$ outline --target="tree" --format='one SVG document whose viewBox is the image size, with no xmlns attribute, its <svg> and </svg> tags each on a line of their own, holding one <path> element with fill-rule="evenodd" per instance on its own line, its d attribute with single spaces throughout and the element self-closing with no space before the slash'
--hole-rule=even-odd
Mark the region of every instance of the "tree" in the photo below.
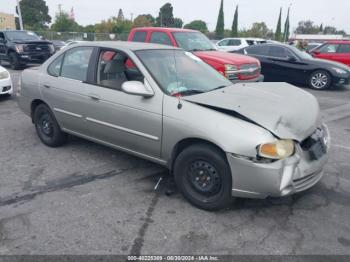
<svg viewBox="0 0 350 262">
<path fill-rule="evenodd" d="M 324 30 L 323 25 L 322 23 L 320 26 L 319 32 L 322 32 L 322 34 Z"/>
<path fill-rule="evenodd" d="M 275 40 L 277 41 L 281 41 L 282 34 L 281 29 L 282 23 L 281 19 L 282 21 L 282 8 L 280 8 L 280 12 L 278 21 L 275 34 Z"/>
<path fill-rule="evenodd" d="M 21 0 L 20 3 L 21 10 L 24 26 L 25 29 L 36 30 L 42 30 L 48 28 L 47 24 L 51 22 L 51 18 L 49 14 L 48 15 L 49 10 L 44 0 Z M 17 8 L 16 6 L 16 11 L 18 15 L 18 12 Z"/>
<path fill-rule="evenodd" d="M 346 35 L 346 32 L 343 30 L 339 30 L 336 28 L 332 26 L 325 26 L 324 30 L 323 31 L 324 34 L 333 34 Z"/>
<path fill-rule="evenodd" d="M 233 24 L 232 25 L 232 29 L 231 36 L 234 37 L 238 37 L 238 6 L 237 4 L 234 16 Z"/>
<path fill-rule="evenodd" d="M 159 16 L 156 18 L 156 22 L 158 26 L 163 27 L 174 27 L 175 22 L 173 14 L 173 8 L 171 4 L 169 3 L 167 3 L 161 7 L 159 12 Z"/>
<path fill-rule="evenodd" d="M 319 32 L 319 27 L 315 25 L 313 21 L 308 20 L 306 21 L 300 21 L 298 24 L 298 28 L 297 26 L 296 33 L 299 34 L 318 34 Z"/>
<path fill-rule="evenodd" d="M 119 21 L 124 21 L 124 17 L 123 10 L 121 9 L 119 9 L 117 19 Z"/>
<path fill-rule="evenodd" d="M 199 31 L 203 33 L 207 33 L 208 31 L 207 25 L 204 21 L 200 20 L 195 20 L 189 23 L 184 26 L 185 29 L 190 29 Z"/>
<path fill-rule="evenodd" d="M 266 37 L 270 32 L 270 31 L 267 26 L 264 22 L 254 22 L 251 29 L 247 31 L 247 36 L 259 38 L 266 38 Z"/>
<path fill-rule="evenodd" d="M 183 23 L 182 19 L 178 18 L 174 18 L 174 23 L 172 27 L 177 28 L 182 28 L 183 27 Z"/>
<path fill-rule="evenodd" d="M 154 26 L 155 20 L 155 18 L 151 15 L 138 15 L 133 22 L 133 27 L 149 27 Z"/>
<path fill-rule="evenodd" d="M 284 30 L 283 41 L 286 42 L 288 41 L 290 34 L 290 9 L 289 7 L 287 17 L 285 23 Z"/>
<path fill-rule="evenodd" d="M 61 32 L 75 32 L 80 31 L 81 28 L 80 27 L 74 20 L 72 20 L 67 12 L 62 11 L 58 13 L 57 13 L 55 18 L 55 22 L 51 25 L 51 29 L 52 31 Z"/>
<path fill-rule="evenodd" d="M 221 3 L 218 18 L 215 33 L 216 31 L 216 37 L 221 39 L 222 38 L 224 37 L 224 12 L 223 7 L 224 3 L 223 0 L 221 0 Z"/>
</svg>

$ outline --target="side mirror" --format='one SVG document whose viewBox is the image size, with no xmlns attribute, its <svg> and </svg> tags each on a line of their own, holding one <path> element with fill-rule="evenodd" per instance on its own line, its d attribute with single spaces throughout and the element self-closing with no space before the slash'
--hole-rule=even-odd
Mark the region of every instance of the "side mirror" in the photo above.
<svg viewBox="0 0 350 262">
<path fill-rule="evenodd" d="M 145 97 L 150 97 L 154 96 L 154 91 L 151 89 L 146 87 L 142 82 L 136 81 L 128 81 L 123 83 L 121 88 L 123 92 L 128 94 L 133 95 Z"/>
</svg>

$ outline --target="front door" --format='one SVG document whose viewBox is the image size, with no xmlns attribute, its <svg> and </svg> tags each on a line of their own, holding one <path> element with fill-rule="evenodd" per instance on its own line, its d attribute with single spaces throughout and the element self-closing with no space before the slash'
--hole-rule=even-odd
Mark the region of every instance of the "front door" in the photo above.
<svg viewBox="0 0 350 262">
<path fill-rule="evenodd" d="M 160 158 L 162 131 L 162 106 L 163 94 L 157 93 L 153 97 L 149 98 L 127 94 L 121 90 L 122 84 L 127 81 L 143 81 L 146 85 L 150 85 L 146 79 L 135 66 L 131 67 L 126 66 L 126 64 L 134 63 L 123 53 L 115 50 L 105 50 L 101 49 L 99 53 L 96 69 L 97 73 L 95 83 L 88 86 L 88 95 L 90 98 L 89 108 L 86 112 L 86 120 L 88 127 L 89 136 L 128 151 L 156 159 Z"/>
</svg>

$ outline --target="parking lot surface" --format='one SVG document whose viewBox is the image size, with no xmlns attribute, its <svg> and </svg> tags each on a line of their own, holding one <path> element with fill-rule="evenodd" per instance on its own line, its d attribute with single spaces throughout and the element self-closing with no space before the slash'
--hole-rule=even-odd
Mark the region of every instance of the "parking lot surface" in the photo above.
<svg viewBox="0 0 350 262">
<path fill-rule="evenodd" d="M 313 188 L 301 194 L 277 199 L 257 200 L 237 199 L 230 209 L 213 213 L 195 209 L 178 193 L 168 172 L 160 166 L 115 150 L 77 138 L 71 137 L 66 145 L 60 148 L 48 148 L 39 141 L 30 119 L 19 110 L 15 96 L 0 98 L 0 255 L 15 254 L 152 254 L 293 254 L 350 254 L 350 86 L 339 90 L 323 91 L 305 90 L 314 94 L 320 102 L 322 114 L 330 129 L 332 137 L 331 156 L 322 181 Z M 16 90 L 20 71 L 11 71 Z M 158 189 L 153 191 L 159 177 L 163 178 Z"/>
</svg>

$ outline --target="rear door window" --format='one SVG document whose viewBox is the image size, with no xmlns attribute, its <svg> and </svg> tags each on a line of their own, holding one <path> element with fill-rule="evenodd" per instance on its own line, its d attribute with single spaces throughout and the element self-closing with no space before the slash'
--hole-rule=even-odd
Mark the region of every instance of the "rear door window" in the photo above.
<svg viewBox="0 0 350 262">
<path fill-rule="evenodd" d="M 339 46 L 338 44 L 327 44 L 322 47 L 321 48 L 319 51 L 321 52 L 319 53 L 336 53 Z"/>
<path fill-rule="evenodd" d="M 268 56 L 269 46 L 252 46 L 250 47 L 245 49 L 247 53 L 247 54 L 256 55 L 264 56 Z"/>
<path fill-rule="evenodd" d="M 159 44 L 168 45 L 172 46 L 172 43 L 169 37 L 166 33 L 162 32 L 153 32 L 151 36 L 150 42 L 153 43 Z"/>
<path fill-rule="evenodd" d="M 229 40 L 225 39 L 227 40 L 223 40 L 217 44 L 219 45 L 217 46 L 227 46 L 229 42 Z"/>
<path fill-rule="evenodd" d="M 61 71 L 61 76 L 64 77 L 81 81 L 86 81 L 89 64 L 91 56 L 93 49 L 92 47 L 78 47 L 69 50 L 65 53 Z"/>
<path fill-rule="evenodd" d="M 61 67 L 63 58 L 63 55 L 62 55 L 57 58 L 49 65 L 48 70 L 48 74 L 52 76 L 58 77 L 60 74 Z"/>
<path fill-rule="evenodd" d="M 147 32 L 145 31 L 136 31 L 134 34 L 132 41 L 135 42 L 146 42 Z"/>
<path fill-rule="evenodd" d="M 284 47 L 274 46 L 270 46 L 269 51 L 269 56 L 277 58 L 289 58 L 287 57 L 291 56 L 290 52 L 285 48 Z"/>
<path fill-rule="evenodd" d="M 241 44 L 241 40 L 237 39 L 231 39 L 230 41 L 229 39 L 229 44 L 227 45 L 232 46 L 240 46 Z"/>
<path fill-rule="evenodd" d="M 339 46 L 337 53 L 350 53 L 350 44 L 343 44 Z"/>
</svg>

